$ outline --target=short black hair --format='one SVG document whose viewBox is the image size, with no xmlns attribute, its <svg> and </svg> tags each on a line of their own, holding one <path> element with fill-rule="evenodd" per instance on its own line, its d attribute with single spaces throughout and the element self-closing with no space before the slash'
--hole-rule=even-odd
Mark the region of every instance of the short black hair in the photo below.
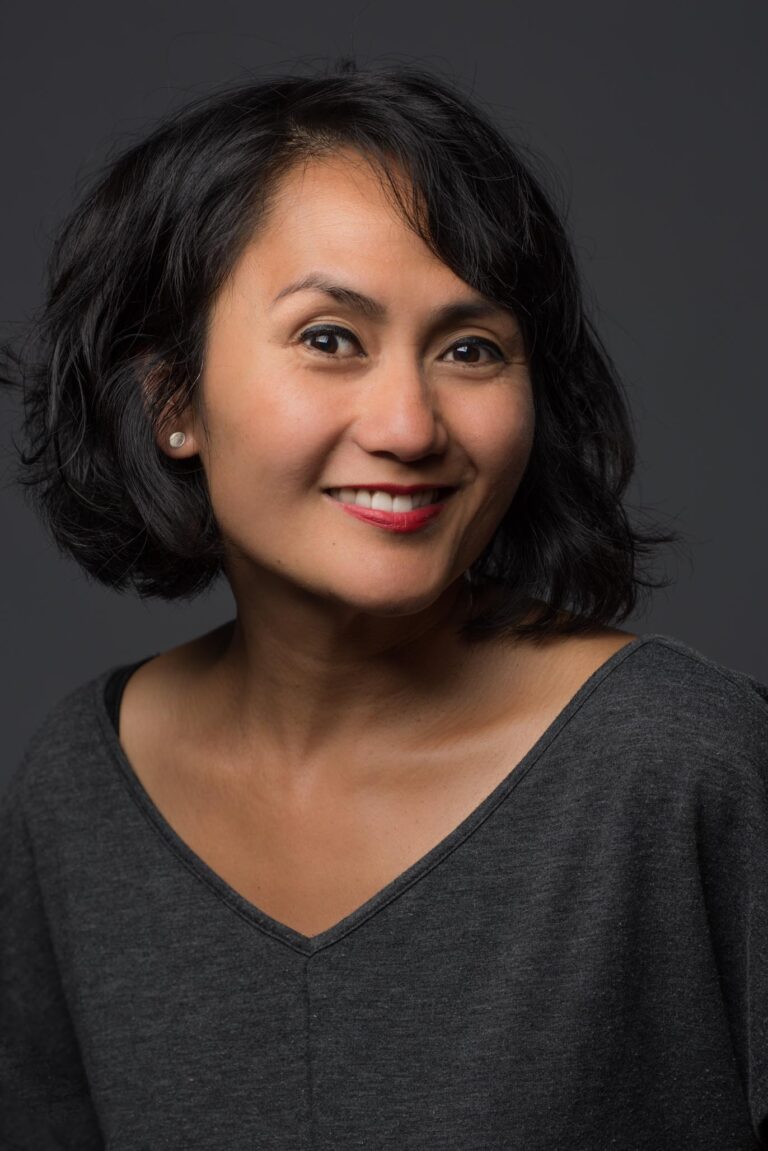
<svg viewBox="0 0 768 1151">
<path fill-rule="evenodd" d="M 495 608 L 472 618 L 469 631 L 538 635 L 581 631 L 624 620 L 636 606 L 639 589 L 668 585 L 639 572 L 640 561 L 659 544 L 677 541 L 678 533 L 641 532 L 630 524 L 622 499 L 635 467 L 636 450 L 628 407 L 616 369 L 587 315 L 578 271 L 564 224 L 540 178 L 530 148 L 516 143 L 451 80 L 414 65 L 361 68 L 344 56 L 306 76 L 277 75 L 212 91 L 163 120 L 150 134 L 109 161 L 54 238 L 44 303 L 32 325 L 31 353 L 19 354 L 6 342 L 4 381 L 23 388 L 25 440 L 15 478 L 31 496 L 58 545 L 103 585 L 165 600 L 192 599 L 225 573 L 223 544 L 200 459 L 172 460 L 156 446 L 155 432 L 196 398 L 212 301 L 267 213 L 277 180 L 295 163 L 348 145 L 375 162 L 404 217 L 435 255 L 471 287 L 515 313 L 523 329 L 537 417 L 531 458 L 512 503 L 487 547 L 465 575 L 471 587 L 494 586 Z M 400 195 L 395 172 L 407 172 L 410 196 Z M 532 600 L 540 606 L 532 622 L 528 613 Z"/>
</svg>

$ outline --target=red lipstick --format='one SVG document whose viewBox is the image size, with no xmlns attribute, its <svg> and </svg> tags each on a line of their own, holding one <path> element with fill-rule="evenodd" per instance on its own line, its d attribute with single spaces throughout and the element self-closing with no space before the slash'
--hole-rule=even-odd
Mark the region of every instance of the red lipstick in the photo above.
<svg viewBox="0 0 768 1151">
<path fill-rule="evenodd" d="M 338 507 L 349 515 L 393 533 L 404 534 L 418 531 L 437 518 L 445 506 L 445 500 L 452 490 L 443 488 L 440 494 L 440 501 L 407 511 L 394 512 L 362 507 L 356 504 L 344 503 L 328 494 L 328 498 Z M 386 492 L 391 495 L 406 494 L 427 490 L 435 490 L 436 485 L 423 484 L 406 486 L 389 484 L 363 485 L 357 484 L 354 489 Z"/>
<path fill-rule="evenodd" d="M 417 531 L 436 518 L 444 507 L 444 503 L 429 505 L 406 512 L 390 512 L 366 508 L 334 501 L 348 514 L 389 531 L 397 533 L 408 533 Z"/>
</svg>

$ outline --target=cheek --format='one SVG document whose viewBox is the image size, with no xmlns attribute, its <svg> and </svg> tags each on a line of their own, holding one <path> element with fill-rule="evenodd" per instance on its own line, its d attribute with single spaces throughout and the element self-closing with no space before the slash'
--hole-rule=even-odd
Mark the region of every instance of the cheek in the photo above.
<svg viewBox="0 0 768 1151">
<path fill-rule="evenodd" d="M 481 478 L 485 479 L 491 492 L 498 491 L 500 495 L 517 486 L 526 468 L 532 450 L 535 426 L 535 412 L 530 389 L 521 388 L 508 392 L 501 392 L 494 397 L 495 402 L 474 406 L 464 412 L 463 429 L 464 445 Z"/>
<path fill-rule="evenodd" d="M 209 403 L 208 418 L 210 428 L 205 463 L 212 503 L 225 502 L 231 507 L 242 501 L 251 502 L 255 493 L 268 492 L 272 506 L 319 482 L 327 465 L 328 455 L 339 434 L 338 421 L 318 388 L 316 395 L 300 394 L 283 379 L 269 387 L 262 376 L 258 384 L 229 391 L 226 404 L 218 407 Z"/>
</svg>

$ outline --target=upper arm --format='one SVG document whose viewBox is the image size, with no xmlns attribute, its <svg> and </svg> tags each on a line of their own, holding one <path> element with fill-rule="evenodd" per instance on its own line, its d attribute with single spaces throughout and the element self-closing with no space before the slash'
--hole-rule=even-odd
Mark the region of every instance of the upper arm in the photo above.
<svg viewBox="0 0 768 1151">
<path fill-rule="evenodd" d="M 80 1151 L 103 1151 L 103 1142 L 90 1094 L 74 1027 L 68 1007 L 47 924 L 43 902 L 35 870 L 34 858 L 17 787 L 12 788 L 0 798 L 0 1147 L 13 1151 L 58 1151 L 65 1148 Z"/>
</svg>

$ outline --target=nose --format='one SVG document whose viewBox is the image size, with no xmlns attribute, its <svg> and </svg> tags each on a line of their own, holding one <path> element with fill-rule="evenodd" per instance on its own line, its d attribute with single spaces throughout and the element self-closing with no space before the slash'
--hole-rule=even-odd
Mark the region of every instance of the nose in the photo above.
<svg viewBox="0 0 768 1151">
<path fill-rule="evenodd" d="M 429 383 L 419 365 L 401 360 L 369 375 L 359 397 L 358 412 L 354 427 L 354 434 L 357 444 L 370 454 L 387 454 L 408 462 L 445 451 L 448 439 L 447 429 L 443 419 L 436 387 Z"/>
</svg>

